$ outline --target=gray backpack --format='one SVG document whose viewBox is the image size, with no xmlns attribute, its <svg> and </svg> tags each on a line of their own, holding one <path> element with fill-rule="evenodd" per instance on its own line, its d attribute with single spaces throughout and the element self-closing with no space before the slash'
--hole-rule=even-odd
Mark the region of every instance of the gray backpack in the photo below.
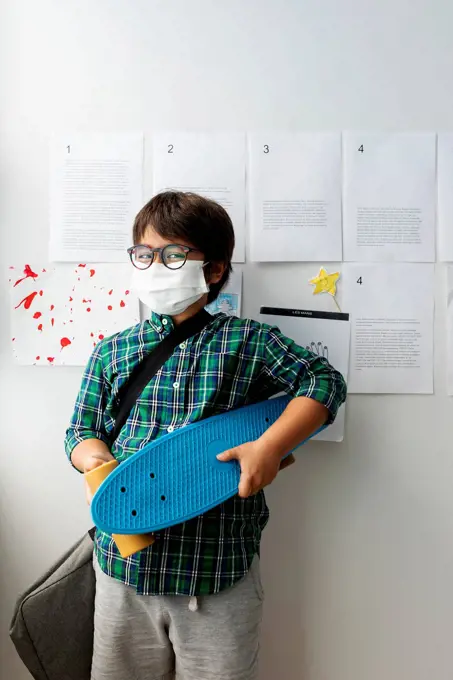
<svg viewBox="0 0 453 680">
<path fill-rule="evenodd" d="M 93 645 L 93 619 L 95 588 L 95 576 L 92 563 L 93 549 L 93 530 L 87 534 L 50 568 L 47 573 L 18 599 L 11 624 L 10 635 L 20 657 L 35 680 L 90 680 Z"/>
</svg>

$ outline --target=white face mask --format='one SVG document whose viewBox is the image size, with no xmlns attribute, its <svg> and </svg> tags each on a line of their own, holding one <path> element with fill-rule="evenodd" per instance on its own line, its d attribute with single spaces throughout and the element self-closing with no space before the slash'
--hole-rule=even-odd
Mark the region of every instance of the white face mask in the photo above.
<svg viewBox="0 0 453 680">
<path fill-rule="evenodd" d="M 209 290 L 206 283 L 203 269 L 204 265 L 202 261 L 187 260 L 181 269 L 171 270 L 161 263 L 153 263 L 148 269 L 142 270 L 134 268 L 131 283 L 131 287 L 141 301 L 157 314 L 166 315 L 177 315 L 183 312 L 190 306 L 199 300 Z"/>
</svg>

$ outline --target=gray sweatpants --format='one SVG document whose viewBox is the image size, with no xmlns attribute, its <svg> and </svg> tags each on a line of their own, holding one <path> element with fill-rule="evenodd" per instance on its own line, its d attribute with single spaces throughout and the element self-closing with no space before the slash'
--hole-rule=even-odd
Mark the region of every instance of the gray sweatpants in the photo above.
<svg viewBox="0 0 453 680">
<path fill-rule="evenodd" d="M 129 587 L 103 573 L 95 560 L 96 584 L 94 648 L 91 680 L 206 680 L 257 680 L 258 659 L 263 600 L 259 560 L 255 558 L 249 574 L 235 586 L 218 594 L 197 598 L 198 609 L 193 612 L 195 602 L 188 597 L 176 596 L 141 596 Z"/>
</svg>

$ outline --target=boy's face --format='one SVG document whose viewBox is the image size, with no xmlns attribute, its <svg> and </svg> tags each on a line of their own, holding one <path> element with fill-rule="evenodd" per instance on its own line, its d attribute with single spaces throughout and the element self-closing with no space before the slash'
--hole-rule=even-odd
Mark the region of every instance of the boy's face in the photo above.
<svg viewBox="0 0 453 680">
<path fill-rule="evenodd" d="M 172 240 L 165 239 L 160 235 L 150 226 L 146 230 L 143 237 L 139 242 L 139 245 L 146 245 L 152 248 L 162 248 L 170 244 L 174 244 L 186 246 L 194 248 L 192 244 L 184 239 Z M 211 262 L 205 270 L 205 277 L 208 284 L 216 283 L 220 281 L 225 270 L 225 264 L 218 262 Z M 204 254 L 197 250 L 187 253 L 187 260 L 193 260 L 204 261 Z M 160 255 L 156 253 L 154 262 L 161 262 Z"/>
</svg>

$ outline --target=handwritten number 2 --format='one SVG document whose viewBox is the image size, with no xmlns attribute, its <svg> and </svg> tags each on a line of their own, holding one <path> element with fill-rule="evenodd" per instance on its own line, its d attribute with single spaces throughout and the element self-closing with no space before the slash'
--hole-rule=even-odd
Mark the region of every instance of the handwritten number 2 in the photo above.
<svg viewBox="0 0 453 680">
<path fill-rule="evenodd" d="M 168 150 L 167 152 L 168 154 L 172 154 L 173 152 L 174 146 L 173 144 L 169 144 L 168 146 Z"/>
<path fill-rule="evenodd" d="M 263 151 L 265 154 L 269 153 L 269 147 L 266 143 L 266 145 L 264 145 Z"/>
</svg>

